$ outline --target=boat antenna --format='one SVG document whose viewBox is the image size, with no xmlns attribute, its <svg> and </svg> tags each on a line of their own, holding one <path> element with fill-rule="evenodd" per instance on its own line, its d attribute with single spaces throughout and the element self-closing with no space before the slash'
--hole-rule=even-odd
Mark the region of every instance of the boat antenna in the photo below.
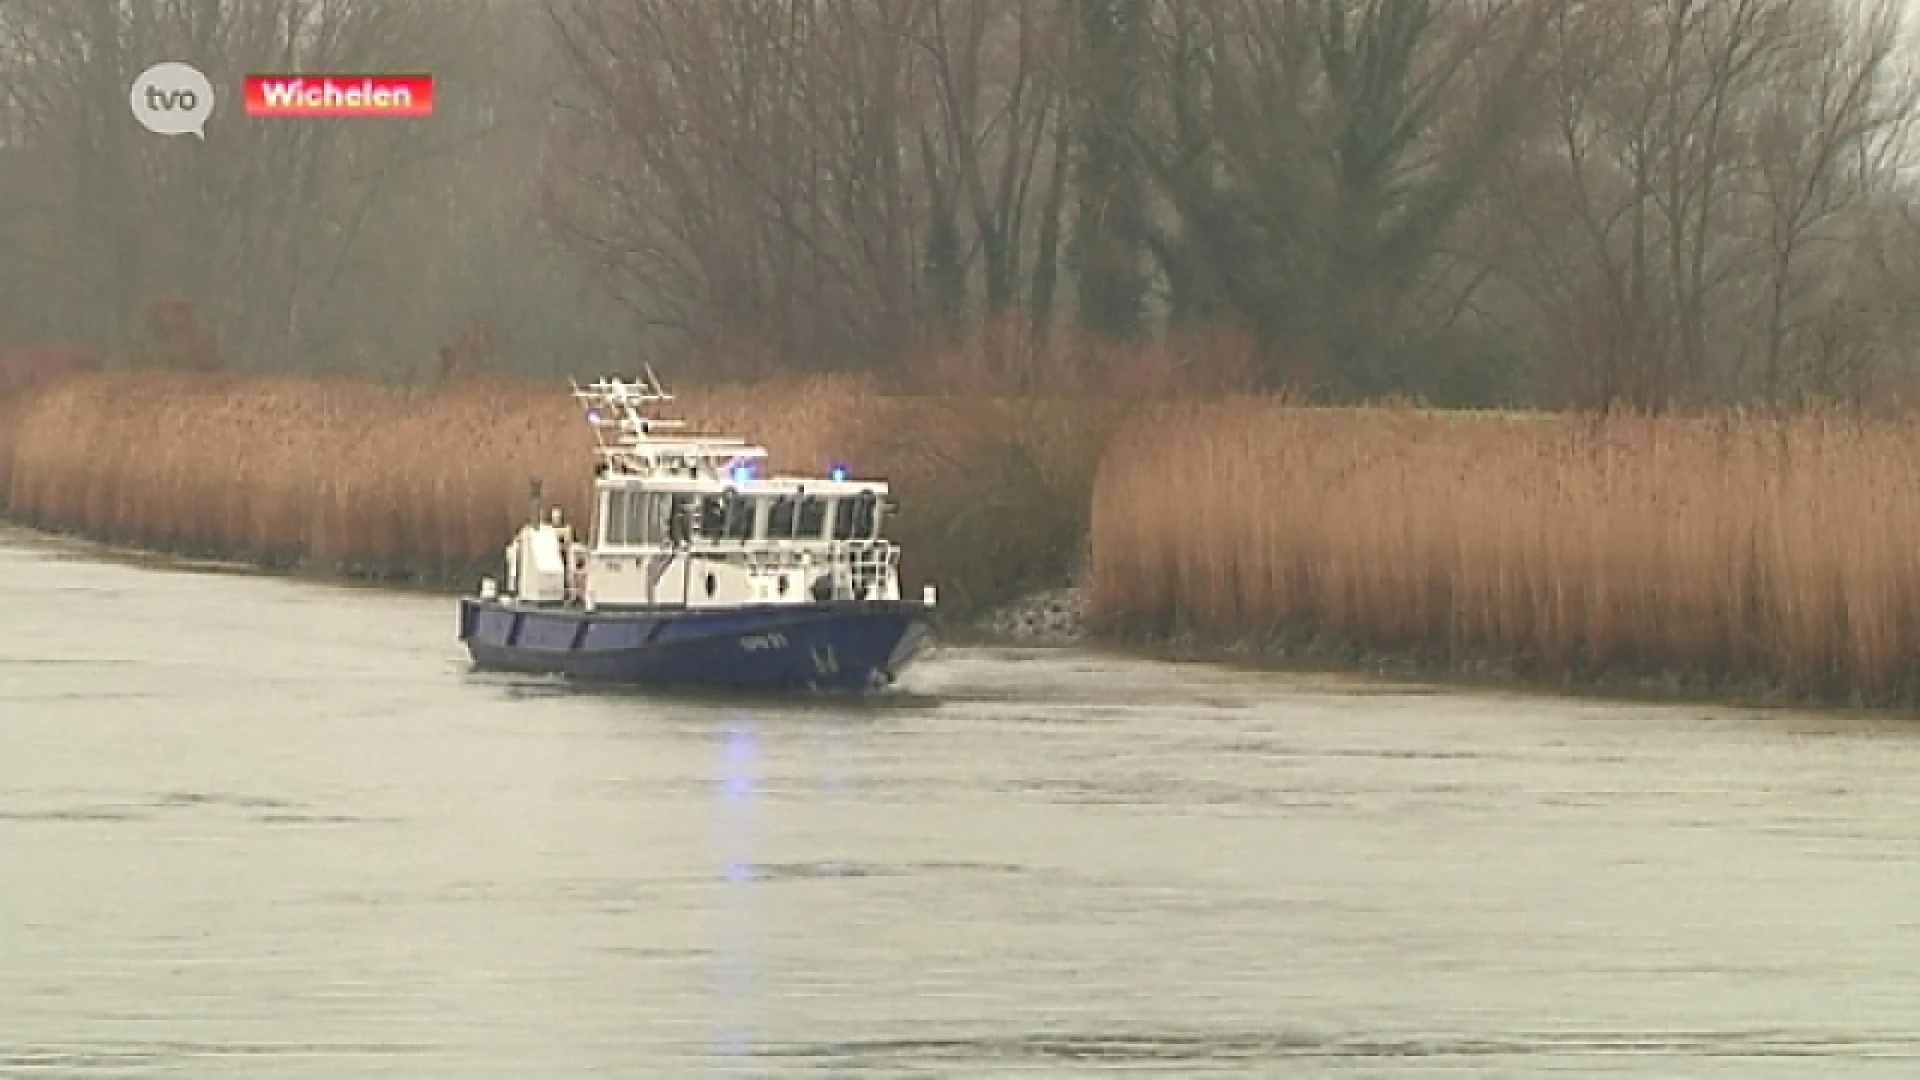
<svg viewBox="0 0 1920 1080">
<path fill-rule="evenodd" d="M 648 384 L 648 390 L 662 400 L 673 400 L 671 394 L 667 392 L 664 385 L 655 372 L 650 363 L 643 361 L 643 368 Z"/>
<path fill-rule="evenodd" d="M 543 500 L 543 483 L 540 477 L 530 477 L 529 492 L 529 523 L 537 526 L 540 522 Z"/>
</svg>

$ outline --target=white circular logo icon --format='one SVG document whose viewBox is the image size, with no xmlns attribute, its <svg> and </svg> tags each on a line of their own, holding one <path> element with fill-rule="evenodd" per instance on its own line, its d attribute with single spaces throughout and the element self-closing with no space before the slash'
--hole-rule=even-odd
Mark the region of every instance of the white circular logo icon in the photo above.
<svg viewBox="0 0 1920 1080">
<path fill-rule="evenodd" d="M 190 65 L 178 62 L 163 62 L 149 67 L 134 80 L 130 94 L 130 102 L 135 119 L 150 132 L 167 136 L 191 134 L 205 140 L 204 128 L 215 106 L 215 95 L 212 85 L 202 72 Z"/>
</svg>

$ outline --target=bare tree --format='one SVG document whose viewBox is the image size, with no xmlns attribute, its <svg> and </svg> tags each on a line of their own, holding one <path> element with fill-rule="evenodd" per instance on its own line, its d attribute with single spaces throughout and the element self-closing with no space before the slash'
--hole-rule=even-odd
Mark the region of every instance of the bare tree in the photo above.
<svg viewBox="0 0 1920 1080">
<path fill-rule="evenodd" d="M 957 186 L 974 225 L 974 241 L 981 260 L 985 313 L 990 316 L 1011 311 L 1024 301 L 1023 288 L 1028 272 L 1026 249 L 1039 165 L 1054 147 L 1050 137 L 1063 112 L 1063 74 L 1071 30 L 1063 5 L 1039 5 L 1009 0 L 925 0 L 927 18 L 919 42 L 927 52 L 939 119 L 936 155 Z"/>
<path fill-rule="evenodd" d="M 1474 193 L 1527 102 L 1531 65 L 1553 3 L 1488 2 L 1441 11 L 1423 0 L 1378 0 L 1357 4 L 1318 0 L 1244 0 L 1169 17 L 1161 68 L 1167 80 L 1160 124 L 1139 139 L 1180 221 L 1181 238 L 1154 244 L 1190 277 L 1193 262 L 1206 262 L 1220 294 L 1260 334 L 1276 362 L 1287 352 L 1304 353 L 1330 393 L 1375 394 L 1406 378 L 1405 300 L 1430 272 L 1442 238 Z"/>
<path fill-rule="evenodd" d="M 1765 336 L 1761 351 L 1760 393 L 1766 400 L 1778 400 L 1788 388 L 1788 370 L 1795 353 L 1833 354 L 1832 339 L 1840 323 L 1833 317 L 1838 289 L 1848 287 L 1845 271 L 1869 204 L 1902 165 L 1920 86 L 1895 69 L 1895 53 L 1904 21 L 1898 5 L 1882 1 L 1866 5 L 1855 25 L 1847 25 L 1843 12 L 1826 6 L 1797 10 L 1783 56 L 1776 68 L 1754 136 L 1759 195 L 1765 211 Z M 1742 364 L 1732 372 L 1736 386 L 1744 373 Z"/>
<path fill-rule="evenodd" d="M 621 277 L 624 297 L 644 321 L 681 341 L 711 347 L 745 338 L 783 364 L 804 365 L 831 357 L 859 359 L 905 345 L 914 320 L 913 178 L 907 133 L 913 131 L 907 22 L 917 16 L 915 7 L 830 0 L 815 4 L 649 0 L 622 6 L 555 0 L 548 7 L 575 83 L 569 140 L 552 178 L 555 219 L 575 243 Z"/>
<path fill-rule="evenodd" d="M 1759 392 L 1773 397 L 1809 318 L 1830 308 L 1840 277 L 1830 259 L 1877 187 L 1890 178 L 1914 100 L 1889 63 L 1899 19 L 1890 5 L 1867 9 L 1856 26 L 1823 0 L 1663 0 L 1649 5 L 1576 4 L 1556 16 L 1543 121 L 1515 149 L 1503 169 L 1502 198 L 1525 228 L 1530 253 L 1502 269 L 1538 300 L 1563 394 L 1583 404 L 1661 407 L 1675 402 L 1724 400 L 1741 392 L 1759 359 Z"/>
<path fill-rule="evenodd" d="M 1145 331 L 1148 290 L 1148 185 L 1128 134 L 1144 98 L 1145 82 L 1139 72 L 1148 63 L 1153 6 L 1146 0 L 1078 0 L 1079 30 L 1084 41 L 1074 73 L 1078 82 L 1079 130 L 1073 134 L 1080 154 L 1075 176 L 1078 198 L 1073 245 L 1082 325 L 1108 337 L 1133 338 Z"/>
</svg>

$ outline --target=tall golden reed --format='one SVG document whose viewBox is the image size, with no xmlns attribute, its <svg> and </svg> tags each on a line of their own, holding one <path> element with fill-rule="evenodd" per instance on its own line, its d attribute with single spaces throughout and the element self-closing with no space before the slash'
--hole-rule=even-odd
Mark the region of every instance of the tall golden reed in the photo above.
<svg viewBox="0 0 1920 1080">
<path fill-rule="evenodd" d="M 1448 663 L 1492 655 L 1512 658 L 1523 671 L 1577 677 L 1622 671 L 1699 671 L 1720 679 L 1765 680 L 1805 693 L 1888 701 L 1914 698 L 1920 649 L 1920 423 L 1836 416 L 1588 419 L 1512 414 L 1436 414 L 1407 409 L 1311 410 L 1240 400 L 1181 408 L 1131 427 L 1112 446 L 1094 486 L 1089 601 L 1095 626 L 1111 631 L 1195 634 L 1212 641 L 1267 634 L 1311 636 Z"/>
<path fill-rule="evenodd" d="M 590 436 L 565 388 L 502 380 L 460 381 L 423 397 L 403 398 L 362 382 L 155 373 L 81 376 L 7 401 L 0 427 L 0 506 L 16 520 L 132 546 L 285 565 L 301 564 L 444 579 L 495 561 L 528 507 L 529 479 L 542 478 L 547 498 L 578 522 L 585 518 Z M 706 427 L 744 427 L 768 445 L 777 460 L 812 468 L 857 426 L 861 411 L 844 407 L 861 389 L 840 380 L 683 394 L 682 411 Z"/>
</svg>

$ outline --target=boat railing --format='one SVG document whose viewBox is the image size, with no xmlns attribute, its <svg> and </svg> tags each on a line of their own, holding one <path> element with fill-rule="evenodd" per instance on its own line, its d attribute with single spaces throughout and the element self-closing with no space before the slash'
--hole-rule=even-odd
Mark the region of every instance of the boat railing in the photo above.
<svg viewBox="0 0 1920 1080">
<path fill-rule="evenodd" d="M 852 569 L 866 568 L 881 569 L 897 567 L 900 557 L 900 548 L 891 541 L 877 538 L 862 540 L 838 540 L 784 547 L 754 547 L 731 549 L 739 553 L 752 572 L 775 572 L 805 567 L 820 569 L 842 566 Z M 724 554 L 730 550 L 721 544 L 715 544 L 712 549 Z"/>
<path fill-rule="evenodd" d="M 855 566 L 866 566 L 889 567 L 898 564 L 900 552 L 898 546 L 889 541 L 876 539 L 863 541 L 835 541 L 829 555 Z"/>
<path fill-rule="evenodd" d="M 598 459 L 621 472 L 649 475 L 663 469 L 671 471 L 691 468 L 700 473 L 716 476 L 724 475 L 737 466 L 750 466 L 769 457 L 765 449 L 733 438 L 695 441 L 660 441 L 621 445 L 601 445 L 594 450 Z"/>
</svg>

